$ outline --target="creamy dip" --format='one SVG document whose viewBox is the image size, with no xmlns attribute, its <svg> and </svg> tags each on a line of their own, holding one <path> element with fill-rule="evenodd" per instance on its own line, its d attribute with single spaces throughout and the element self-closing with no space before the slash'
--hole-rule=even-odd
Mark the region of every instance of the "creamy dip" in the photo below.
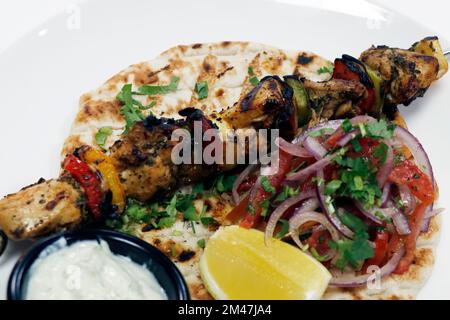
<svg viewBox="0 0 450 320">
<path fill-rule="evenodd" d="M 113 254 L 110 250 L 108 244 L 104 241 L 86 241 L 77 242 L 69 246 L 60 243 L 42 253 L 40 257 L 35 261 L 30 269 L 26 295 L 27 300 L 43 299 L 102 300 L 125 299 L 148 300 L 160 300 L 167 299 L 166 294 L 152 273 L 146 268 L 123 256 Z"/>
</svg>

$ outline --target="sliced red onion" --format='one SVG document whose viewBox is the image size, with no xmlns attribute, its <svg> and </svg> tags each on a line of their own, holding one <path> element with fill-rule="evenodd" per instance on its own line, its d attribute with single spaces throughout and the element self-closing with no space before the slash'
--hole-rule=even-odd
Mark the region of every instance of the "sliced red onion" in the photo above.
<svg viewBox="0 0 450 320">
<path fill-rule="evenodd" d="M 290 143 L 280 137 L 276 138 L 275 143 L 280 149 L 292 155 L 303 158 L 309 158 L 313 156 L 306 149 L 301 146 L 297 144 Z"/>
<path fill-rule="evenodd" d="M 344 120 L 330 120 L 332 121 L 328 121 L 322 122 L 313 127 L 308 129 L 304 131 L 292 141 L 292 142 L 296 144 L 300 144 L 309 136 L 314 132 L 316 132 L 323 129 L 329 129 L 333 131 L 329 133 L 331 134 L 340 127 L 343 121 Z"/>
<path fill-rule="evenodd" d="M 336 276 L 336 275 L 332 278 L 330 282 L 330 286 L 339 287 L 357 287 L 365 285 L 373 274 L 368 274 L 360 275 L 356 276 L 352 274 L 353 275 L 348 275 Z M 383 278 L 391 274 L 395 270 L 397 266 L 404 254 L 406 249 L 402 246 L 399 250 L 395 252 L 389 260 L 380 270 L 380 277 Z"/>
<path fill-rule="evenodd" d="M 239 196 L 238 189 L 239 187 L 245 180 L 249 175 L 251 173 L 257 168 L 257 164 L 252 164 L 246 167 L 239 175 L 236 179 L 234 183 L 232 188 L 232 192 L 233 200 L 236 206 L 241 200 L 241 197 Z"/>
<path fill-rule="evenodd" d="M 425 220 L 425 217 L 422 221 L 421 232 L 424 233 L 428 232 L 430 223 L 431 222 L 431 218 L 426 218 Z"/>
<path fill-rule="evenodd" d="M 376 177 L 379 188 L 383 188 L 388 179 L 389 176 L 393 168 L 394 164 L 394 155 L 392 147 L 390 143 L 386 141 L 384 141 L 388 148 L 387 150 L 386 159 L 383 165 L 378 169 Z"/>
<path fill-rule="evenodd" d="M 412 154 L 416 162 L 419 166 L 423 172 L 429 176 L 432 182 L 433 188 L 435 183 L 432 167 L 429 158 L 424 149 L 416 137 L 412 135 L 409 131 L 399 126 L 397 126 L 394 131 L 394 138 L 399 140 L 402 144 L 407 146 L 409 150 Z"/>
<path fill-rule="evenodd" d="M 380 225 L 384 225 L 384 219 L 378 216 L 381 215 L 387 218 L 390 217 L 388 212 L 385 211 L 390 209 L 384 209 L 375 207 L 371 209 L 366 209 L 363 204 L 358 201 L 354 201 L 356 206 L 362 214 L 372 221 Z"/>
<path fill-rule="evenodd" d="M 284 201 L 279 205 L 277 207 L 272 213 L 269 218 L 265 231 L 265 243 L 267 244 L 270 238 L 272 238 L 274 231 L 279 220 L 288 209 L 300 202 L 306 199 L 311 198 L 315 196 L 315 192 L 311 189 L 310 191 L 302 192 L 295 196 L 289 198 Z"/>
<path fill-rule="evenodd" d="M 260 188 L 261 184 L 262 176 L 259 176 L 255 182 L 255 183 L 250 191 L 249 196 L 249 201 L 251 204 L 256 196 L 256 194 Z"/>
<path fill-rule="evenodd" d="M 414 195 L 411 192 L 408 186 L 404 185 L 398 185 L 399 193 L 402 204 L 405 208 L 404 213 L 407 215 L 409 215 L 415 210 L 416 206 L 416 199 Z"/>
<path fill-rule="evenodd" d="M 348 227 L 343 224 L 339 218 L 336 213 L 336 208 L 331 204 L 327 203 L 326 197 L 324 193 L 324 182 L 320 182 L 322 183 L 317 183 L 316 190 L 318 199 L 321 207 L 326 216 L 338 231 L 348 238 L 353 238 L 354 232 L 349 229 Z M 323 180 L 323 171 L 319 170 L 317 174 L 318 179 Z"/>
<path fill-rule="evenodd" d="M 308 222 L 314 222 L 318 223 L 324 227 L 330 232 L 331 238 L 335 241 L 339 241 L 339 235 L 337 231 L 334 227 L 329 221 L 323 213 L 319 213 L 314 211 L 304 211 L 304 212 L 296 214 L 290 218 L 289 223 L 289 232 L 292 238 L 297 245 L 303 250 L 305 247 L 300 240 L 299 235 L 299 230 L 298 232 L 299 227 Z"/>
<path fill-rule="evenodd" d="M 336 120 L 325 121 L 320 123 L 313 127 L 308 129 L 309 130 L 304 131 L 291 142 L 298 144 L 303 142 L 307 136 L 310 136 L 314 132 L 324 129 L 329 129 L 335 131 L 329 133 L 332 134 L 341 127 L 344 120 L 340 119 Z M 365 115 L 357 116 L 350 120 L 351 124 L 356 125 L 360 123 L 366 123 L 376 121 L 376 119 L 372 117 Z"/>
<path fill-rule="evenodd" d="M 430 223 L 432 218 L 437 215 L 443 212 L 446 209 L 440 208 L 439 209 L 431 210 L 426 213 L 423 219 L 422 223 L 421 232 L 427 232 L 429 228 Z"/>
<path fill-rule="evenodd" d="M 386 208 L 387 204 L 389 200 L 390 193 L 391 187 L 391 183 L 386 183 L 383 188 L 382 192 L 381 203 L 381 208 Z"/>
<path fill-rule="evenodd" d="M 318 140 L 312 137 L 308 136 L 309 137 L 306 137 L 303 143 L 304 148 L 313 156 L 318 160 L 323 158 L 326 155 L 327 151 Z"/>
<path fill-rule="evenodd" d="M 381 209 L 377 209 L 384 215 L 391 218 L 394 226 L 398 234 L 402 235 L 406 235 L 411 233 L 411 231 L 407 217 L 397 208 L 391 200 L 389 200 L 387 204 L 387 208 Z"/>
<path fill-rule="evenodd" d="M 360 132 L 359 128 L 348 133 L 341 138 L 337 143 L 338 146 L 342 147 L 346 145 L 352 140 L 356 138 L 360 133 Z"/>
<path fill-rule="evenodd" d="M 395 210 L 395 214 L 392 216 L 392 220 L 395 227 L 399 235 L 406 235 L 411 233 L 411 230 L 409 225 L 408 220 L 404 214 L 398 210 Z"/>
<path fill-rule="evenodd" d="M 308 191 L 315 195 L 314 196 L 303 201 L 299 207 L 295 210 L 294 214 L 297 214 L 308 211 L 314 211 L 319 207 L 319 203 L 317 199 L 313 190 Z"/>
<path fill-rule="evenodd" d="M 360 116 L 356 116 L 351 119 L 350 120 L 350 121 L 352 125 L 356 125 L 362 123 L 366 124 L 367 123 L 376 121 L 376 119 L 370 116 L 366 115 L 358 115 Z"/>
<path fill-rule="evenodd" d="M 438 215 L 445 211 L 445 209 L 443 208 L 437 208 L 439 209 L 435 209 L 429 212 L 424 215 L 424 219 L 428 219 Z"/>
<path fill-rule="evenodd" d="M 332 154 L 334 155 L 329 155 L 319 160 L 307 167 L 297 172 L 291 173 L 286 176 L 285 182 L 288 184 L 293 184 L 298 185 L 298 184 L 303 182 L 304 181 L 310 176 L 320 170 L 329 165 L 333 159 L 338 155 L 336 154 Z"/>
</svg>

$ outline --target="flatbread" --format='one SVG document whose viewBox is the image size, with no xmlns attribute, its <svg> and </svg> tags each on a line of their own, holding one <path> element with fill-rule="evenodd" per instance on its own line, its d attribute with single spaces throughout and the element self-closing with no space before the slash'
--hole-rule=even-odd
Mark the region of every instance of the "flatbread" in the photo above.
<svg viewBox="0 0 450 320">
<path fill-rule="evenodd" d="M 113 127 L 113 134 L 106 140 L 106 147 L 110 146 L 119 139 L 125 125 L 116 96 L 124 84 L 131 83 L 134 90 L 143 85 L 161 85 L 168 84 L 172 76 L 178 76 L 180 80 L 177 91 L 163 95 L 151 97 L 144 96 L 136 97 L 144 104 L 149 104 L 151 100 L 157 102 L 151 111 L 158 116 L 179 118 L 178 111 L 189 106 L 199 108 L 207 114 L 220 111 L 233 105 L 251 89 L 248 70 L 251 66 L 255 74 L 260 78 L 266 75 L 282 75 L 296 74 L 314 81 L 327 81 L 330 74 L 317 72 L 320 68 L 333 65 L 330 61 L 305 51 L 289 52 L 262 44 L 245 42 L 222 42 L 220 43 L 182 45 L 171 48 L 154 59 L 133 65 L 115 75 L 99 88 L 82 96 L 79 105 L 79 111 L 72 126 L 70 135 L 65 141 L 62 152 L 62 157 L 84 144 L 95 146 L 95 135 L 99 128 L 109 126 Z M 195 232 L 191 224 L 180 220 L 171 228 L 143 232 L 140 227 L 136 229 L 136 235 L 161 249 L 165 253 L 176 263 L 185 277 L 193 299 L 211 299 L 199 275 L 198 263 L 203 250 L 196 244 L 199 239 L 208 239 L 215 231 L 214 227 L 205 227 L 199 223 L 194 223 Z M 329 288 L 323 299 L 414 299 L 429 276 L 434 262 L 434 253 L 439 239 L 440 223 L 439 218 L 433 218 L 428 232 L 420 236 L 415 260 L 409 271 L 401 276 L 392 276 L 382 281 L 381 290 L 371 290 L 365 287 L 357 289 L 344 289 Z M 222 196 L 216 198 L 200 199 L 195 202 L 199 213 L 206 200 L 210 209 L 205 215 L 213 216 L 222 224 L 226 224 L 225 215 L 232 208 L 230 199 Z M 199 101 L 194 91 L 195 83 L 208 80 L 209 94 L 206 99 Z"/>
</svg>

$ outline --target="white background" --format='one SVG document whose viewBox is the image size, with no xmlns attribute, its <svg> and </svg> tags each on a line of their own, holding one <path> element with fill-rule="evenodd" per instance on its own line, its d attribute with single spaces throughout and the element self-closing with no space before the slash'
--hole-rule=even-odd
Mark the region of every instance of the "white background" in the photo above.
<svg viewBox="0 0 450 320">
<path fill-rule="evenodd" d="M 75 4 L 86 0 L 20 0 L 8 1 L 3 0 L 0 9 L 0 53 L 22 36 L 34 29 L 49 18 L 68 9 L 71 4 Z M 450 41 L 450 2 L 445 0 L 429 0 L 425 1 L 417 0 L 374 0 L 374 2 L 392 9 L 398 12 L 410 17 L 438 33 L 442 37 Z M 318 0 L 324 3 L 331 2 L 338 3 L 345 0 Z M 296 2 L 296 0 L 290 0 L 290 2 Z"/>
</svg>

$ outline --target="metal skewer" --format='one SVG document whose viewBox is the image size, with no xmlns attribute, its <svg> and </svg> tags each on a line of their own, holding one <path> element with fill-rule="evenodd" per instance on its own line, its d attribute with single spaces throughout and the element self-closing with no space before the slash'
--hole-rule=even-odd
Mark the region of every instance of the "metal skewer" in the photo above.
<svg viewBox="0 0 450 320">
<path fill-rule="evenodd" d="M 450 50 L 448 51 L 444 51 L 444 56 L 449 59 L 450 57 Z"/>
</svg>

